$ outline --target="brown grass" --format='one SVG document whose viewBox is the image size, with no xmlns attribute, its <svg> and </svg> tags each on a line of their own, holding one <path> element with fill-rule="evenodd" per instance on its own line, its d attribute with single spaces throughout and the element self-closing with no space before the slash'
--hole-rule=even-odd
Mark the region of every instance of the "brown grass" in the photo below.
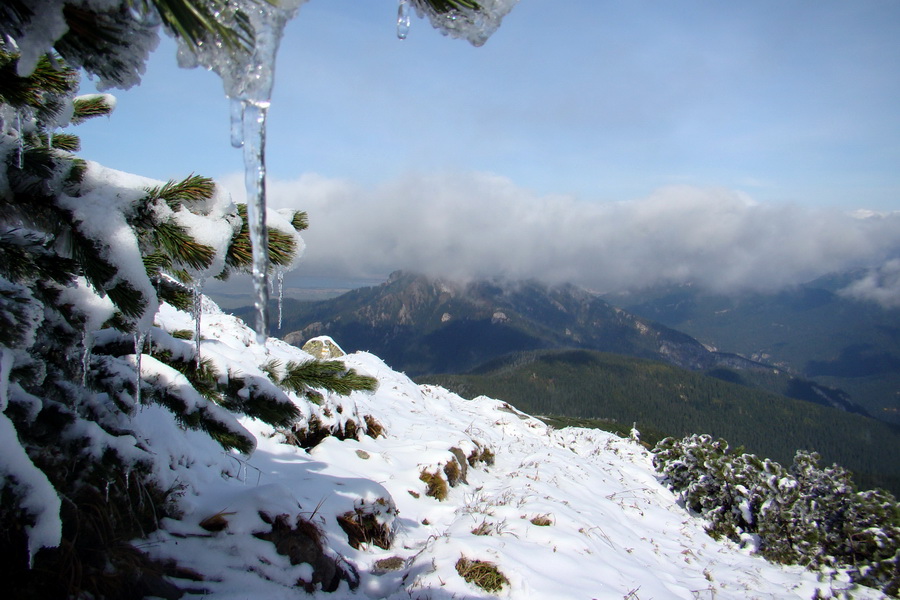
<svg viewBox="0 0 900 600">
<path fill-rule="evenodd" d="M 509 584 L 508 579 L 502 574 L 494 563 L 483 561 L 469 559 L 463 556 L 456 562 L 456 569 L 459 575 L 467 582 L 473 584 L 490 593 L 495 593 L 500 591 L 504 586 Z"/>
</svg>

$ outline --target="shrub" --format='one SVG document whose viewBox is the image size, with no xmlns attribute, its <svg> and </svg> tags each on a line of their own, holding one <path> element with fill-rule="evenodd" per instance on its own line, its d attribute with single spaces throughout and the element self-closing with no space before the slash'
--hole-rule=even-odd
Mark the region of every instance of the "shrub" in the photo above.
<svg viewBox="0 0 900 600">
<path fill-rule="evenodd" d="M 467 458 L 468 466 L 475 467 L 480 462 L 492 467 L 495 461 L 495 456 L 492 450 L 486 446 L 482 446 L 476 442 L 476 448 L 471 452 Z"/>
<path fill-rule="evenodd" d="M 671 488 L 678 493 L 686 508 L 700 514 L 709 520 L 708 532 L 714 537 L 727 537 L 740 543 L 748 533 L 758 542 L 757 551 L 770 561 L 786 564 L 799 564 L 812 569 L 846 568 L 853 582 L 880 589 L 886 594 L 897 596 L 900 583 L 900 506 L 892 495 L 882 490 L 857 492 L 848 471 L 836 465 L 823 469 L 818 466 L 819 454 L 798 451 L 790 470 L 772 461 L 730 449 L 724 440 L 713 440 L 709 435 L 693 435 L 680 440 L 668 438 L 660 442 L 654 450 L 654 465 Z"/>
</svg>

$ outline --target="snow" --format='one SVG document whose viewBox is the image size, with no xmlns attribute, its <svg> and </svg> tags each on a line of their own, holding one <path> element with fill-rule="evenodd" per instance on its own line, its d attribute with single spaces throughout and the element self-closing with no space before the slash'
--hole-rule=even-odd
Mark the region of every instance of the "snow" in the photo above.
<svg viewBox="0 0 900 600">
<path fill-rule="evenodd" d="M 156 181 L 108 168 L 88 160 L 80 195 L 76 197 L 59 196 L 59 205 L 70 210 L 79 229 L 89 237 L 104 241 L 107 259 L 118 267 L 116 280 L 107 284 L 111 289 L 119 279 L 124 279 L 135 289 L 139 291 L 148 304 L 142 318 L 138 320 L 137 329 L 142 332 L 149 326 L 156 311 L 156 292 L 148 277 L 141 252 L 133 230 L 126 218 L 140 199 L 146 196 L 145 189 L 160 184 Z"/>
<path fill-rule="evenodd" d="M 12 483 L 11 488 L 17 499 L 17 504 L 32 522 L 24 526 L 28 537 L 29 565 L 33 560 L 35 553 L 41 548 L 58 546 L 61 540 L 62 525 L 59 514 L 61 504 L 60 499 L 52 485 L 42 471 L 34 465 L 18 441 L 18 435 L 13 424 L 5 414 L 0 411 L 0 455 L 3 459 L 0 463 L 0 478 Z"/>
<path fill-rule="evenodd" d="M 34 0 L 29 7 L 34 15 L 21 35 L 15 41 L 20 54 L 17 70 L 18 75 L 23 77 L 29 75 L 34 69 L 39 59 L 54 42 L 65 34 L 68 30 L 63 14 L 63 4 L 57 0 Z"/>
<path fill-rule="evenodd" d="M 799 568 L 772 565 L 732 543 L 715 541 L 705 533 L 704 522 L 688 514 L 671 492 L 660 483 L 647 450 L 637 442 L 600 431 L 580 429 L 555 430 L 498 400 L 482 397 L 469 401 L 438 387 L 418 385 L 370 353 L 355 353 L 342 358 L 349 367 L 378 379 L 379 391 L 340 398 L 326 396 L 326 403 L 344 406 L 343 414 L 371 415 L 386 428 L 383 437 L 340 440 L 331 436 L 309 451 L 283 443 L 281 435 L 255 419 L 241 418 L 241 425 L 257 438 L 257 450 L 248 458 L 222 451 L 198 432 L 181 431 L 162 408 L 146 407 L 134 417 L 139 436 L 167 461 L 157 460 L 161 483 L 184 485 L 180 519 L 168 519 L 142 546 L 157 558 L 173 560 L 204 575 L 205 581 L 189 583 L 217 599 L 264 597 L 274 600 L 298 597 L 294 582 L 310 579 L 311 565 L 293 565 L 269 543 L 253 536 L 270 528 L 260 514 L 309 518 L 321 528 L 332 551 L 356 566 L 362 581 L 354 592 L 343 582 L 337 592 L 315 596 L 325 598 L 547 598 L 768 599 L 811 598 L 816 589 L 828 592 L 853 588 L 840 573 L 819 575 Z M 238 362 L 244 374 L 263 376 L 259 366 L 269 359 L 306 361 L 307 353 L 272 338 L 262 347 L 244 324 L 207 303 L 203 321 L 203 355 L 220 364 Z M 467 467 L 466 482 L 450 488 L 444 501 L 426 496 L 421 471 L 437 471 L 454 458 L 453 447 L 467 455 L 486 447 L 496 455 L 494 465 L 482 463 Z M 396 535 L 388 551 L 368 543 L 354 550 L 336 518 L 357 509 L 371 512 Z M 462 557 L 493 562 L 510 582 L 495 597 L 465 581 L 456 573 L 455 563 Z M 163 330 L 182 329 L 191 317 L 164 304 L 156 323 Z M 228 527 L 216 533 L 205 530 L 199 524 L 213 515 L 224 519 Z M 402 559 L 401 569 L 387 572 L 375 563 L 390 556 Z M 307 416 L 321 408 L 289 393 Z M 873 589 L 853 589 L 854 598 L 881 598 Z"/>
</svg>

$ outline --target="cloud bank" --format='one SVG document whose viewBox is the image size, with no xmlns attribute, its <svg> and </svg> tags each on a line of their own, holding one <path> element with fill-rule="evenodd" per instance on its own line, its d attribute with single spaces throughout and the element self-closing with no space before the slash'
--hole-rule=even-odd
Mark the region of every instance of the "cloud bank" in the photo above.
<svg viewBox="0 0 900 600">
<path fill-rule="evenodd" d="M 858 286 L 857 297 L 877 298 L 899 293 L 896 276 L 900 251 L 900 213 L 866 215 L 794 205 L 759 204 L 743 193 L 730 190 L 681 186 L 663 187 L 647 197 L 615 203 L 593 203 L 566 196 L 538 196 L 505 178 L 484 173 L 409 175 L 373 188 L 363 188 L 350 182 L 308 174 L 294 180 L 269 182 L 269 204 L 275 208 L 298 208 L 309 212 L 310 228 L 304 235 L 307 246 L 300 273 L 341 277 L 379 277 L 399 268 L 455 278 L 493 277 L 536 278 L 550 283 L 571 282 L 600 291 L 631 289 L 663 283 L 692 282 L 716 291 L 772 290 L 813 279 L 827 273 L 888 264 L 887 271 Z M 241 200 L 241 181 L 236 177 L 222 182 Z"/>
</svg>

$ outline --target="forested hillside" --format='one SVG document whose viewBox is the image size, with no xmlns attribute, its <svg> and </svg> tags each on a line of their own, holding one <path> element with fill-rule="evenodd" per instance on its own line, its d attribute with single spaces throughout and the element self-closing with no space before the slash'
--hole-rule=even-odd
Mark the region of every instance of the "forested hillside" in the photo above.
<svg viewBox="0 0 900 600">
<path fill-rule="evenodd" d="M 642 292 L 604 296 L 608 301 L 631 312 L 686 332 L 709 345 L 788 369 L 796 374 L 846 391 L 875 418 L 900 423 L 900 310 L 853 298 L 842 291 L 863 274 L 854 272 L 824 277 L 797 287 L 775 293 L 711 294 L 688 285 L 649 289 Z"/>
</svg>

